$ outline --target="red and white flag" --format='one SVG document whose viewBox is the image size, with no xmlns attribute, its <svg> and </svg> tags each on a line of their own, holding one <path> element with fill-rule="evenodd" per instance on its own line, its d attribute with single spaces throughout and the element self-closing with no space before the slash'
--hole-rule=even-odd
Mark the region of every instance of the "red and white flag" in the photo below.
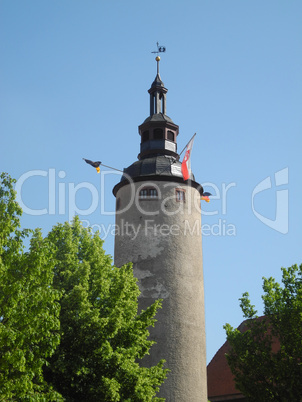
<svg viewBox="0 0 302 402">
<path fill-rule="evenodd" d="M 194 134 L 194 135 L 187 145 L 185 154 L 184 158 L 182 162 L 181 169 L 183 176 L 183 177 L 185 181 L 189 179 L 191 175 L 191 153 L 195 136 L 197 134 Z"/>
</svg>

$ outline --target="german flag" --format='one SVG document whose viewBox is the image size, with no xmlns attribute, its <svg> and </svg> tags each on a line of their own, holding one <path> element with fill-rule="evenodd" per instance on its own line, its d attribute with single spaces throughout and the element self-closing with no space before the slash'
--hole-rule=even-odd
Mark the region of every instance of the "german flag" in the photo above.
<svg viewBox="0 0 302 402">
<path fill-rule="evenodd" d="M 204 192 L 201 196 L 201 200 L 205 200 L 206 202 L 210 202 L 209 196 L 213 195 L 212 194 L 208 192 Z"/>
<path fill-rule="evenodd" d="M 100 167 L 99 167 L 101 164 L 101 162 L 99 161 L 94 162 L 90 160 L 83 158 L 83 159 L 86 163 L 91 165 L 92 167 L 96 168 L 98 174 L 99 172 L 100 174 Z"/>
</svg>

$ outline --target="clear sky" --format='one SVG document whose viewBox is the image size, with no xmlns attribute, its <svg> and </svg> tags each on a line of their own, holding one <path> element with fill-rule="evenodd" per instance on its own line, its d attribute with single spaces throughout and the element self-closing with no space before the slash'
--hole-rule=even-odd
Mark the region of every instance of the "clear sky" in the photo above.
<svg viewBox="0 0 302 402">
<path fill-rule="evenodd" d="M 203 257 L 205 286 L 207 350 L 208 362 L 225 341 L 224 323 L 239 326 L 242 319 L 238 298 L 247 290 L 261 315 L 262 276 L 280 279 L 281 267 L 301 262 L 301 189 L 302 23 L 302 1 L 182 0 L 151 1 L 125 0 L 51 0 L 0 0 L 0 126 L 1 138 L 0 153 L 1 171 L 6 171 L 18 181 L 18 196 L 24 208 L 23 227 L 41 227 L 45 235 L 58 222 L 65 222 L 77 212 L 85 224 L 100 229 L 106 252 L 113 255 L 113 233 L 115 200 L 111 189 L 119 180 L 118 172 L 103 168 L 100 175 L 83 161 L 82 156 L 122 170 L 137 159 L 140 140 L 137 128 L 149 114 L 149 96 L 147 92 L 156 74 L 155 50 L 157 41 L 167 49 L 161 60 L 160 73 L 167 90 L 167 113 L 180 128 L 178 151 L 182 149 L 193 134 L 197 133 L 192 154 L 192 166 L 196 180 L 215 196 L 210 203 L 203 203 Z"/>
</svg>

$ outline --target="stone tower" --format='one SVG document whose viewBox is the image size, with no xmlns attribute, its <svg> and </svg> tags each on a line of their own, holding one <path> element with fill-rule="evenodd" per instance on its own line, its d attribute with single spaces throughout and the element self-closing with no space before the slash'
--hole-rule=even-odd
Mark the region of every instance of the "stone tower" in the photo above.
<svg viewBox="0 0 302 402">
<path fill-rule="evenodd" d="M 167 361 L 166 365 L 171 371 L 162 387 L 158 396 L 165 398 L 167 402 L 207 402 L 204 297 L 201 233 L 201 218 L 200 197 L 203 191 L 201 185 L 196 182 L 192 173 L 189 180 L 184 181 L 181 171 L 181 164 L 177 150 L 177 136 L 180 128 L 166 115 L 166 90 L 159 74 L 159 57 L 157 57 L 157 74 L 149 90 L 150 98 L 150 116 L 139 126 L 140 150 L 137 161 L 125 169 L 121 181 L 114 187 L 113 192 L 116 197 L 116 224 L 119 228 L 115 238 L 115 265 L 120 266 L 128 262 L 133 262 L 134 276 L 138 278 L 141 295 L 139 301 L 139 309 L 145 309 L 157 299 L 163 299 L 163 304 L 156 316 L 157 322 L 150 332 L 150 337 L 157 342 L 150 350 L 150 355 L 144 358 L 144 364 L 148 366 L 155 365 L 162 358 Z"/>
</svg>

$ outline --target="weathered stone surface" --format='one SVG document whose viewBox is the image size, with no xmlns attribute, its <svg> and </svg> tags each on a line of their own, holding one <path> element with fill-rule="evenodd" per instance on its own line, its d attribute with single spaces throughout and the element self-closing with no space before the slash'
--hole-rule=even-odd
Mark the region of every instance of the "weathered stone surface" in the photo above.
<svg viewBox="0 0 302 402">
<path fill-rule="evenodd" d="M 116 223 L 120 228 L 115 239 L 115 265 L 120 266 L 128 262 L 133 262 L 134 275 L 138 278 L 141 294 L 138 308 L 145 309 L 159 298 L 163 298 L 163 307 L 156 316 L 157 321 L 149 336 L 158 343 L 151 348 L 150 355 L 143 360 L 145 365 L 155 365 L 162 358 L 167 359 L 167 366 L 171 371 L 159 394 L 160 397 L 165 397 L 167 402 L 207 402 L 204 300 L 204 291 L 202 261 L 200 192 L 188 184 L 170 181 L 150 181 L 134 183 L 119 188 L 115 196 L 120 199 L 120 207 L 116 214 Z M 154 186 L 158 191 L 158 198 L 139 199 L 139 191 L 145 186 Z M 185 190 L 185 202 L 177 201 L 176 190 Z"/>
</svg>

